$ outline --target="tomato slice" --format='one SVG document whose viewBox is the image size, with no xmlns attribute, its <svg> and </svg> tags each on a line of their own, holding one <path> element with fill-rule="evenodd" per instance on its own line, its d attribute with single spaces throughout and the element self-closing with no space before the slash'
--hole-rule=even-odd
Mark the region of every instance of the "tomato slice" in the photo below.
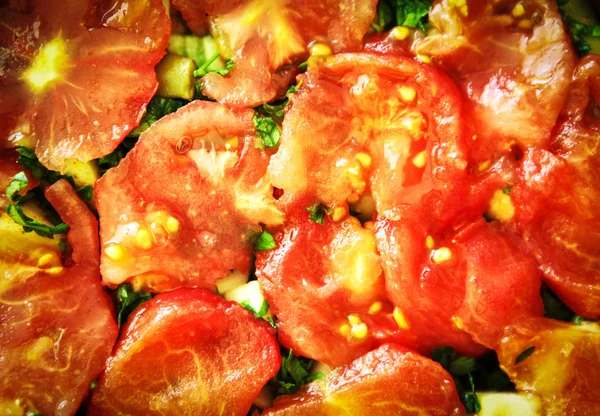
<svg viewBox="0 0 600 416">
<path fill-rule="evenodd" d="M 335 223 L 328 216 L 321 225 L 309 219 L 310 215 L 305 209 L 315 202 L 308 197 L 289 204 L 285 209 L 287 216 L 286 225 L 272 231 L 278 248 L 257 253 L 256 274 L 273 313 L 277 317 L 280 342 L 298 354 L 335 366 L 349 363 L 354 359 L 384 343 L 401 338 L 400 329 L 392 317 L 393 308 L 385 298 L 383 277 L 373 233 L 362 227 L 356 218 L 350 217 Z"/>
<path fill-rule="evenodd" d="M 291 194 L 311 193 L 328 206 L 345 206 L 347 200 L 371 190 L 379 214 L 396 219 L 401 205 L 418 203 L 431 190 L 448 191 L 457 182 L 466 176 L 465 145 L 460 121 L 461 103 L 457 90 L 449 79 L 432 67 L 406 57 L 361 53 L 336 55 L 322 62 L 310 65 L 307 74 L 300 77 L 302 84 L 300 91 L 292 96 L 291 106 L 284 120 L 281 144 L 277 154 L 272 158 L 269 171 L 273 185 Z"/>
<path fill-rule="evenodd" d="M 600 413 L 600 398 L 597 393 L 597 387 L 600 382 L 600 327 L 597 323 L 587 322 L 577 325 L 541 318 L 532 318 L 520 322 L 506 329 L 505 336 L 496 348 L 501 366 L 514 382 L 519 390 L 539 395 L 548 414 L 573 415 L 592 415 Z"/>
<path fill-rule="evenodd" d="M 261 230 L 261 224 L 274 225 L 283 223 L 283 213 L 276 207 L 272 186 L 263 178 L 269 159 L 267 152 L 256 148 L 256 134 L 252 110 L 234 111 L 212 102 L 196 101 L 163 118 L 143 134 L 134 148 L 120 164 L 106 173 L 96 184 L 97 200 L 101 226 L 102 258 L 101 270 L 105 284 L 113 286 L 129 280 L 139 289 L 159 292 L 185 286 L 201 287 L 214 290 L 216 281 L 228 275 L 232 268 L 244 273 L 249 273 L 253 256 L 252 240 Z"/>
<path fill-rule="evenodd" d="M 582 61 L 576 72 L 576 76 L 566 108 L 568 116 L 558 124 L 549 150 L 531 150 L 524 155 L 519 172 L 520 181 L 514 192 L 517 209 L 517 219 L 522 229 L 525 240 L 529 243 L 543 270 L 548 284 L 570 308 L 579 314 L 591 319 L 600 318 L 600 221 L 600 210 L 596 202 L 600 196 L 598 181 L 600 177 L 600 154 L 598 150 L 600 131 L 600 123 L 593 114 L 593 100 L 590 94 L 600 90 L 600 58 L 589 58 Z"/>
<path fill-rule="evenodd" d="M 52 240 L 30 233 L 25 235 L 21 227 L 4 215 L 0 220 L 3 236 L 0 264 L 3 270 L 3 279 L 0 285 L 0 360 L 3 364 L 0 368 L 0 406 L 11 414 L 39 413 L 44 414 L 73 415 L 89 391 L 89 385 L 103 369 L 118 334 L 112 304 L 101 286 L 99 272 L 97 221 L 67 182 L 63 179 L 46 190 L 47 198 L 70 228 L 67 237 L 73 251 L 70 259 L 61 262 L 61 254 Z"/>
<path fill-rule="evenodd" d="M 225 414 L 246 415 L 262 387 L 278 372 L 281 358 L 273 330 L 265 321 L 260 321 L 238 304 L 229 302 L 206 290 L 184 288 L 157 296 L 144 304 L 128 319 L 119 341 L 93 394 L 88 415 L 151 415 L 180 414 L 183 408 L 186 414 L 209 415 Z"/>
<path fill-rule="evenodd" d="M 420 413 L 435 416 L 465 415 L 465 411 L 460 401 L 453 381 L 449 374 L 438 364 L 407 349 L 391 344 L 386 344 L 345 366 L 335 369 L 324 378 L 309 384 L 299 394 L 282 396 L 275 400 L 273 407 L 265 412 L 265 416 L 290 416 L 301 415 L 332 416 L 344 413 L 350 414 L 389 415 L 407 416 Z"/>
<path fill-rule="evenodd" d="M 64 159 L 92 160 L 110 153 L 139 122 L 149 101 L 158 87 L 153 67 L 164 54 L 170 32 L 170 23 L 161 0 L 143 2 L 126 0 L 93 2 L 73 0 L 58 6 L 54 2 L 42 1 L 34 2 L 33 6 L 17 11 L 8 6 L 0 10 L 0 45 L 12 59 L 4 60 L 0 72 L 0 95 L 17 94 L 13 99 L 0 99 L 0 114 L 9 115 L 9 120 L 1 124 L 0 129 L 13 131 L 13 139 L 25 136 L 20 143 L 34 146 L 39 159 L 46 167 L 60 171 L 65 171 Z"/>
<path fill-rule="evenodd" d="M 308 47 L 314 42 L 328 43 L 334 52 L 360 50 L 362 39 L 375 15 L 377 1 L 373 0 L 358 2 L 351 0 L 304 1 L 292 0 L 258 0 L 197 2 L 192 0 L 174 0 L 172 5 L 179 10 L 192 29 L 200 33 L 204 32 L 207 15 L 211 32 L 218 42 L 223 55 L 235 62 L 236 68 L 224 78 L 216 74 L 209 74 L 203 80 L 203 93 L 219 102 L 239 106 L 255 106 L 271 100 L 277 95 L 286 91 L 288 83 L 277 82 L 283 74 L 277 70 L 288 64 L 301 62 L 308 57 Z"/>
<path fill-rule="evenodd" d="M 473 157 L 478 161 L 493 160 L 499 155 L 507 152 L 514 143 L 526 147 L 535 147 L 547 144 L 569 89 L 570 79 L 576 60 L 569 38 L 563 27 L 562 18 L 554 1 L 536 0 L 521 2 L 514 0 L 504 0 L 489 2 L 474 0 L 459 3 L 448 0 L 437 0 L 429 13 L 429 21 L 435 29 L 434 35 L 421 38 L 414 46 L 414 52 L 430 57 L 448 73 L 452 74 L 467 97 L 468 114 L 474 123 Z"/>
<path fill-rule="evenodd" d="M 488 346 L 493 346 L 505 327 L 516 319 L 532 316 L 543 316 L 543 308 L 540 295 L 541 277 L 534 259 L 525 249 L 524 245 L 512 231 L 496 222 L 487 224 L 482 218 L 438 234 L 433 233 L 425 218 L 405 216 L 402 220 L 394 222 L 383 218 L 378 219 L 376 225 L 376 235 L 386 278 L 386 287 L 403 327 L 414 339 L 412 347 L 427 355 L 432 349 L 450 345 L 462 354 L 479 355 L 483 350 L 475 344 L 467 332 L 479 343 Z"/>
</svg>

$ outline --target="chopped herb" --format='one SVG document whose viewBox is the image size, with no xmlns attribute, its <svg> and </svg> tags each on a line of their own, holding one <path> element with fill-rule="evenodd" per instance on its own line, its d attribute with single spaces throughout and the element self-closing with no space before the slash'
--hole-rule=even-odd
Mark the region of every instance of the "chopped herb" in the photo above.
<svg viewBox="0 0 600 416">
<path fill-rule="evenodd" d="M 570 15 L 568 11 L 575 11 L 577 7 L 575 4 L 571 9 L 570 0 L 558 0 L 557 2 L 565 24 L 570 34 L 573 41 L 573 44 L 579 56 L 583 57 L 593 51 L 589 43 L 593 39 L 600 39 L 600 25 L 588 24 Z M 581 11 L 585 13 L 585 9 Z M 598 52 L 596 49 L 594 52 Z"/>
<path fill-rule="evenodd" d="M 100 173 L 103 174 L 108 170 L 113 167 L 117 166 L 130 150 L 134 147 L 137 142 L 137 137 L 127 137 L 113 152 L 108 155 L 98 159 L 98 164 Z"/>
<path fill-rule="evenodd" d="M 308 67 L 308 61 L 309 60 L 305 61 L 298 65 L 298 69 L 301 71 L 305 71 Z"/>
<path fill-rule="evenodd" d="M 241 305 L 245 308 L 252 312 L 253 312 L 257 319 L 258 318 L 263 318 L 267 314 L 269 309 L 269 305 L 267 301 L 263 300 L 260 310 L 257 311 L 254 307 L 252 307 L 249 300 L 241 301 Z"/>
<path fill-rule="evenodd" d="M 58 247 L 61 251 L 61 253 L 65 254 L 69 249 L 69 244 L 67 239 L 60 239 L 59 244 L 58 242 Z"/>
<path fill-rule="evenodd" d="M 296 93 L 301 86 L 302 85 L 302 81 L 301 79 L 298 83 L 298 84 L 290 86 L 286 92 L 286 96 L 290 94 Z"/>
<path fill-rule="evenodd" d="M 395 21 L 395 9 L 393 5 L 394 2 L 389 0 L 379 0 L 377 7 L 377 13 L 375 18 L 371 24 L 371 28 L 376 32 L 383 32 L 390 29 L 393 25 Z"/>
<path fill-rule="evenodd" d="M 520 363 L 532 355 L 535 349 L 535 346 L 533 346 L 526 349 L 518 355 L 516 359 L 514 364 L 516 365 Z"/>
<path fill-rule="evenodd" d="M 512 189 L 511 187 L 507 187 L 503 189 L 502 192 L 507 195 L 510 195 Z"/>
<path fill-rule="evenodd" d="M 186 104 L 186 101 L 178 99 L 172 99 L 155 96 L 149 103 L 145 113 L 140 124 L 130 133 L 129 137 L 138 137 L 153 124 L 165 115 L 176 111 L 184 105 Z"/>
<path fill-rule="evenodd" d="M 258 237 L 255 243 L 255 251 L 264 251 L 273 249 L 277 247 L 276 243 L 272 235 L 268 231 L 263 231 Z"/>
<path fill-rule="evenodd" d="M 470 391 L 469 392 L 465 392 L 461 395 L 461 399 L 465 407 L 466 412 L 470 414 L 473 413 L 477 413 L 481 411 L 481 405 L 475 391 L 475 386 L 471 374 L 468 374 L 468 379 Z"/>
<path fill-rule="evenodd" d="M 322 378 L 324 374 L 320 372 L 310 375 L 310 371 L 314 361 L 304 357 L 295 356 L 290 348 L 287 354 L 282 353 L 282 363 L 279 372 L 271 382 L 278 387 L 278 394 L 289 394 L 296 393 L 303 385 Z"/>
<path fill-rule="evenodd" d="M 267 103 L 260 105 L 260 111 L 266 114 L 278 117 L 284 117 L 284 110 L 287 106 L 289 104 L 289 100 L 286 98 L 278 102 L 271 104 Z"/>
<path fill-rule="evenodd" d="M 271 315 L 270 315 L 266 317 L 266 319 L 275 330 L 277 333 L 278 327 L 276 321 L 275 323 L 275 318 Z"/>
<path fill-rule="evenodd" d="M 403 26 L 415 28 L 425 31 L 428 25 L 428 14 L 433 1 L 431 0 L 380 0 L 378 4 L 375 20 L 371 23 L 371 27 L 374 31 L 381 32 L 388 30 L 395 26 Z"/>
<path fill-rule="evenodd" d="M 210 69 L 211 65 L 220 57 L 220 53 L 216 53 L 215 55 L 208 60 L 193 73 L 194 77 L 199 78 L 204 76 L 209 73 L 216 73 L 222 76 L 226 75 L 235 67 L 235 63 L 230 59 L 225 60 L 225 67 L 217 69 Z"/>
<path fill-rule="evenodd" d="M 586 319 L 581 316 L 576 314 L 576 316 L 575 314 L 571 320 L 571 322 L 575 324 L 576 325 L 581 325 L 584 321 Z"/>
<path fill-rule="evenodd" d="M 471 357 L 464 356 L 454 359 L 450 364 L 450 373 L 456 376 L 460 376 L 467 375 L 474 371 L 476 367 L 475 359 Z"/>
<path fill-rule="evenodd" d="M 53 238 L 53 235 L 66 233 L 69 229 L 68 225 L 63 223 L 53 226 L 41 223 L 30 218 L 24 214 L 20 205 L 18 204 L 11 204 L 6 208 L 8 215 L 12 218 L 14 222 L 22 226 L 24 231 L 27 233 L 32 231 L 43 237 Z"/>
<path fill-rule="evenodd" d="M 544 287 L 541 292 L 543 302 L 545 311 L 545 317 L 558 320 L 567 322 L 572 320 L 575 315 L 557 296 L 546 287 Z"/>
<path fill-rule="evenodd" d="M 97 386 L 99 381 L 95 380 L 90 383 L 90 390 L 94 390 Z"/>
<path fill-rule="evenodd" d="M 34 178 L 40 180 L 45 176 L 48 171 L 39 161 L 34 151 L 34 150 L 24 147 L 19 147 L 16 149 L 19 154 L 18 163 L 25 168 L 28 168 Z"/>
<path fill-rule="evenodd" d="M 154 295 L 150 293 L 141 293 L 135 292 L 129 283 L 120 284 L 114 293 L 114 298 L 116 309 L 118 310 L 117 319 L 118 326 L 121 327 L 131 313 L 140 305 L 144 302 L 152 299 Z"/>
<path fill-rule="evenodd" d="M 314 222 L 318 224 L 324 224 L 326 215 L 331 215 L 332 211 L 326 207 L 326 206 L 319 202 L 315 202 L 314 204 L 305 209 L 311 214 L 309 219 Z"/>
<path fill-rule="evenodd" d="M 92 199 L 93 192 L 94 188 L 91 186 L 86 186 L 76 191 L 78 194 L 83 201 L 88 202 Z"/>
<path fill-rule="evenodd" d="M 6 197 L 10 200 L 14 200 L 19 197 L 19 192 L 23 190 L 27 187 L 28 183 L 28 179 L 24 172 L 20 172 L 15 175 L 10 183 L 6 189 Z"/>
<path fill-rule="evenodd" d="M 256 144 L 256 148 L 271 148 L 276 146 L 279 142 L 281 134 L 279 128 L 275 122 L 271 117 L 266 117 L 262 118 L 254 116 L 254 123 L 257 131 L 257 135 L 260 140 L 260 142 Z"/>
</svg>

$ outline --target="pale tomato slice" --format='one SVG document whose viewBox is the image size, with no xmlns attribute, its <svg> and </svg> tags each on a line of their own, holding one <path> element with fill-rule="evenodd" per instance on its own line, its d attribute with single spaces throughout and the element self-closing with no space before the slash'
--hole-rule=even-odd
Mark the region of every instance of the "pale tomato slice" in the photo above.
<svg viewBox="0 0 600 416">
<path fill-rule="evenodd" d="M 600 327 L 598 323 L 586 322 L 578 325 L 541 318 L 534 318 L 521 321 L 506 329 L 505 336 L 496 348 L 501 366 L 516 385 L 518 390 L 536 394 L 540 397 L 547 413 L 566 416 L 585 415 L 597 415 L 600 411 L 600 398 L 597 387 L 600 382 Z"/>
<path fill-rule="evenodd" d="M 382 215 L 396 218 L 402 205 L 419 203 L 422 197 L 433 190 L 447 192 L 467 175 L 466 150 L 461 121 L 461 100 L 451 80 L 434 68 L 406 57 L 368 53 L 354 54 L 340 54 L 310 66 L 306 74 L 300 77 L 302 84 L 299 91 L 291 97 L 291 106 L 284 120 L 281 144 L 277 153 L 271 160 L 269 172 L 274 185 L 289 194 L 311 193 L 328 206 L 344 206 L 349 197 L 355 198 L 371 188 L 377 210 Z"/>
<path fill-rule="evenodd" d="M 11 65 L 12 60 L 2 61 L 0 95 L 19 94 L 12 99 L 0 101 L 0 113 L 9 115 L 9 120 L 0 127 L 0 133 L 10 130 L 13 138 L 23 135 L 34 146 L 39 159 L 48 168 L 64 172 L 66 158 L 86 161 L 109 154 L 139 122 L 149 101 L 158 87 L 153 67 L 164 54 L 170 32 L 170 23 L 161 1 L 118 0 L 114 2 L 71 1 L 58 4 L 48 1 L 35 2 L 32 6 L 16 12 L 10 5 L 0 10 L 2 50 L 19 60 L 20 65 Z M 11 145 L 3 139 L 3 146 Z"/>
<path fill-rule="evenodd" d="M 263 413 L 266 416 L 299 416 L 303 415 L 326 416 L 335 416 L 343 414 L 382 416 L 392 415 L 403 416 L 422 414 L 433 416 L 455 416 L 464 415 L 465 411 L 460 401 L 452 378 L 440 365 L 407 349 L 391 344 L 386 344 L 346 365 L 333 370 L 322 379 L 309 384 L 299 394 L 282 396 L 276 399 L 272 408 Z"/>
<path fill-rule="evenodd" d="M 320 42 L 335 52 L 360 50 L 362 39 L 375 15 L 377 1 L 371 0 L 358 2 L 351 0 L 302 1 L 294 0 L 240 0 L 198 2 L 191 0 L 173 0 L 173 6 L 182 12 L 184 18 L 193 30 L 203 34 L 206 26 L 206 19 L 224 57 L 233 59 L 236 67 L 224 78 L 216 74 L 209 74 L 203 80 L 203 93 L 219 102 L 237 106 L 255 106 L 270 100 L 287 89 L 287 83 L 277 82 L 282 75 L 293 75 L 279 70 L 288 64 L 301 62 L 309 56 L 309 47 L 314 42 Z"/>
<path fill-rule="evenodd" d="M 206 290 L 192 289 L 180 289 L 175 291 L 159 295 L 144 304 L 128 319 L 112 357 L 107 362 L 106 369 L 93 393 L 91 404 L 88 409 L 88 415 L 177 415 L 181 414 L 208 415 L 246 415 L 261 389 L 278 371 L 281 358 L 274 331 L 266 322 L 259 320 L 238 304 L 229 302 Z"/>
<path fill-rule="evenodd" d="M 428 20 L 436 31 L 430 36 L 422 37 L 413 47 L 415 53 L 429 57 L 448 73 L 452 74 L 467 97 L 468 114 L 474 124 L 473 156 L 477 161 L 493 160 L 499 155 L 507 152 L 514 143 L 525 147 L 542 146 L 547 143 L 567 94 L 576 59 L 555 1 L 545 0 L 518 1 L 514 0 L 504 0 L 489 2 L 470 0 L 461 3 L 450 0 L 437 0 L 432 7 Z"/>
<path fill-rule="evenodd" d="M 277 247 L 267 251 L 257 252 L 256 274 L 270 306 L 270 310 L 277 318 L 280 342 L 298 354 L 335 366 L 349 363 L 354 359 L 384 343 L 402 339 L 402 334 L 392 315 L 393 307 L 386 298 L 383 278 L 373 232 L 362 227 L 356 218 L 350 217 L 335 223 L 324 212 L 323 225 L 312 221 L 306 208 L 314 203 L 314 199 L 304 198 L 285 206 L 286 225 L 272 230 Z"/>
<path fill-rule="evenodd" d="M 110 354 L 118 333 L 112 305 L 101 285 L 99 271 L 97 221 L 67 182 L 62 180 L 47 189 L 46 196 L 61 217 L 70 227 L 67 237 L 73 251 L 70 259 L 61 259 L 61 253 L 51 239 L 39 237 L 33 233 L 25 234 L 21 227 L 5 216 L 0 217 L 3 237 L 0 259 L 3 275 L 0 290 L 0 406 L 10 414 L 36 413 L 62 415 L 73 415 L 89 391 L 89 386 L 102 370 Z"/>
<path fill-rule="evenodd" d="M 156 123 L 142 135 L 134 148 L 116 168 L 110 170 L 97 182 L 96 189 L 101 228 L 102 258 L 101 266 L 104 283 L 113 287 L 125 281 L 131 281 L 137 289 L 159 292 L 185 286 L 201 287 L 214 290 L 216 281 L 226 276 L 233 268 L 247 274 L 252 264 L 254 239 L 261 230 L 261 224 L 274 225 L 283 223 L 283 213 L 276 207 L 272 186 L 263 178 L 270 157 L 265 150 L 258 149 L 252 110 L 234 111 L 212 102 L 195 101 Z"/>
</svg>

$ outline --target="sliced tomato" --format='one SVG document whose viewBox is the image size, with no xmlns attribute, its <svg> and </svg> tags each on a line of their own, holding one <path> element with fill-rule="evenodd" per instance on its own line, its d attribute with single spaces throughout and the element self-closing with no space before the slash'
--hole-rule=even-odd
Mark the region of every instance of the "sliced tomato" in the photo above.
<svg viewBox="0 0 600 416">
<path fill-rule="evenodd" d="M 472 144 L 474 158 L 479 161 L 494 159 L 499 155 L 507 152 L 513 144 L 529 147 L 546 145 L 550 138 L 550 134 L 566 97 L 576 59 L 571 47 L 569 37 L 563 28 L 562 18 L 554 1 L 544 0 L 531 0 L 527 1 L 505 0 L 490 2 L 471 0 L 462 3 L 449 0 L 437 0 L 433 6 L 428 20 L 435 29 L 435 33 L 416 42 L 413 49 L 418 54 L 430 57 L 447 72 L 453 75 L 467 98 L 468 115 L 473 120 L 475 129 Z"/>
<path fill-rule="evenodd" d="M 154 66 L 164 54 L 170 32 L 170 23 L 161 0 L 153 0 L 145 2 L 129 0 L 107 1 L 74 1 L 65 2 L 35 1 L 33 6 L 17 11 L 8 6 L 0 10 L 0 41 L 4 52 L 15 59 L 2 61 L 0 72 L 0 95 L 17 94 L 14 99 L 0 99 L 0 113 L 9 115 L 9 121 L 0 126 L 0 133 L 10 129 L 15 137 L 26 136 L 29 143 L 33 144 L 40 161 L 50 169 L 65 171 L 64 159 L 90 160 L 110 153 L 139 122 L 147 104 L 157 88 Z M 18 65 L 10 64 L 17 59 Z"/>
<path fill-rule="evenodd" d="M 576 415 L 594 415 L 600 413 L 600 397 L 597 393 L 597 387 L 600 382 L 600 327 L 597 323 L 587 322 L 577 325 L 541 318 L 532 318 L 520 322 L 506 329 L 505 336 L 496 348 L 501 366 L 516 385 L 518 390 L 536 394 L 540 397 L 547 413 L 567 416 Z"/>
<path fill-rule="evenodd" d="M 327 217 L 322 224 L 313 222 L 305 209 L 314 203 L 314 199 L 306 198 L 292 203 L 285 208 L 287 216 L 286 225 L 272 231 L 278 248 L 257 253 L 256 274 L 273 313 L 277 317 L 280 342 L 298 354 L 335 366 L 349 363 L 354 359 L 382 344 L 391 340 L 401 339 L 400 329 L 393 318 L 391 306 L 384 295 L 384 283 L 373 233 L 362 227 L 357 219 L 352 217 L 336 222 Z"/>
<path fill-rule="evenodd" d="M 567 115 L 556 128 L 549 150 L 531 150 L 524 155 L 519 172 L 520 182 L 514 189 L 517 217 L 524 237 L 534 252 L 544 272 L 548 284 L 570 308 L 579 314 L 592 319 L 600 318 L 600 231 L 600 209 L 597 202 L 600 197 L 600 155 L 598 151 L 600 132 L 600 123 L 594 115 L 592 93 L 600 97 L 600 83 L 597 76 L 600 72 L 600 59 L 592 58 L 583 61 L 576 72 L 576 76 L 566 108 Z"/>
<path fill-rule="evenodd" d="M 208 74 L 203 81 L 203 93 L 223 103 L 240 106 L 255 106 L 270 100 L 287 89 L 288 83 L 277 82 L 283 74 L 277 70 L 288 64 L 301 62 L 309 56 L 308 47 L 315 41 L 327 44 L 336 52 L 360 49 L 362 39 L 375 15 L 377 1 L 373 0 L 357 2 L 350 0 L 307 1 L 287 0 L 245 0 L 196 2 L 192 0 L 174 0 L 173 5 L 181 11 L 184 18 L 193 30 L 202 33 L 205 27 L 205 20 L 207 15 L 211 32 L 218 42 L 222 53 L 226 58 L 232 58 L 237 67 L 224 78 L 216 74 Z M 286 73 L 293 76 L 292 72 Z"/>
<path fill-rule="evenodd" d="M 387 291 L 406 332 L 412 336 L 412 347 L 425 354 L 429 354 L 432 349 L 448 345 L 453 346 L 458 352 L 471 355 L 478 355 L 483 350 L 473 342 L 467 332 L 479 343 L 488 346 L 493 346 L 506 325 L 518 318 L 543 315 L 543 308 L 539 292 L 542 280 L 534 258 L 525 251 L 524 245 L 511 230 L 501 226 L 499 222 L 487 223 L 482 219 L 458 226 L 443 233 L 435 234 L 425 218 L 406 216 L 396 223 L 380 217 L 376 224 L 378 246 L 383 260 Z"/>
<path fill-rule="evenodd" d="M 97 221 L 67 182 L 63 179 L 46 190 L 46 197 L 70 228 L 67 237 L 72 250 L 71 258 L 63 260 L 54 240 L 40 237 L 32 233 L 24 234 L 22 228 L 4 215 L 0 219 L 2 234 L 0 261 L 3 277 L 0 287 L 0 362 L 0 406 L 11 414 L 24 414 L 33 413 L 63 415 L 73 415 L 89 391 L 89 385 L 103 369 L 105 361 L 109 357 L 118 333 L 111 302 L 101 286 L 99 271 Z"/>
<path fill-rule="evenodd" d="M 177 415 L 182 413 L 200 415 L 245 415 L 262 388 L 278 371 L 281 359 L 274 331 L 266 322 L 255 319 L 252 314 L 236 303 L 229 302 L 206 290 L 192 289 L 181 289 L 160 295 L 143 304 L 128 320 L 119 341 L 93 394 L 88 415 Z"/>
<path fill-rule="evenodd" d="M 308 192 L 329 206 L 345 206 L 347 199 L 371 189 L 379 214 L 395 218 L 401 205 L 418 203 L 424 195 L 433 190 L 446 191 L 452 189 L 452 183 L 465 177 L 467 168 L 464 143 L 460 121 L 461 103 L 457 91 L 450 80 L 434 68 L 405 57 L 367 53 L 336 55 L 319 64 L 310 65 L 306 75 L 301 77 L 302 85 L 299 92 L 293 95 L 290 108 L 284 120 L 281 145 L 276 155 L 272 158 L 269 170 L 274 185 L 291 194 Z"/>
<path fill-rule="evenodd" d="M 267 152 L 257 148 L 252 110 L 233 111 L 212 102 L 196 101 L 157 122 L 141 136 L 135 147 L 119 165 L 105 174 L 97 183 L 96 189 L 101 228 L 102 256 L 101 266 L 104 283 L 113 287 L 129 279 L 139 289 L 159 292 L 185 286 L 201 287 L 214 290 L 216 281 L 226 276 L 232 268 L 248 274 L 252 263 L 254 238 L 261 230 L 260 224 L 277 225 L 283 222 L 283 213 L 276 207 L 272 186 L 263 178 L 269 159 Z"/>
<path fill-rule="evenodd" d="M 409 416 L 420 413 L 435 416 L 465 415 L 465 411 L 460 401 L 452 378 L 440 365 L 407 349 L 391 344 L 386 344 L 345 366 L 335 369 L 324 378 L 309 384 L 299 394 L 282 396 L 276 399 L 272 408 L 267 410 L 263 415 L 272 416 L 290 416 L 301 415 L 332 416 L 342 414 L 356 414 Z"/>
</svg>

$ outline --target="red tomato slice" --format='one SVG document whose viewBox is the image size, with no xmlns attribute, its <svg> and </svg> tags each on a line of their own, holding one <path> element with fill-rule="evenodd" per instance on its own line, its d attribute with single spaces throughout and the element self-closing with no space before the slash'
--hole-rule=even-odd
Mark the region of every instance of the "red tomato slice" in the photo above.
<svg viewBox="0 0 600 416">
<path fill-rule="evenodd" d="M 589 58 L 582 61 L 576 72 L 576 76 L 566 108 L 569 117 L 557 125 L 550 150 L 531 150 L 525 154 L 519 171 L 520 181 L 514 192 L 517 209 L 517 217 L 525 239 L 529 244 L 537 257 L 549 285 L 569 307 L 579 314 L 591 319 L 598 319 L 600 314 L 600 209 L 597 202 L 600 198 L 600 154 L 598 150 L 600 131 L 600 123 L 592 113 L 593 100 L 590 92 L 600 98 L 600 58 Z"/>
<path fill-rule="evenodd" d="M 211 32 L 218 42 L 222 53 L 226 58 L 232 58 L 237 67 L 224 78 L 216 74 L 208 74 L 203 81 L 203 93 L 223 103 L 239 106 L 255 106 L 271 100 L 287 88 L 288 83 L 277 82 L 282 75 L 278 70 L 288 64 L 305 60 L 308 56 L 308 47 L 315 41 L 329 43 L 334 52 L 360 50 L 362 39 L 375 15 L 377 2 L 373 0 L 357 2 L 350 0 L 307 1 L 289 0 L 242 0 L 219 2 L 215 1 L 201 2 L 190 0 L 174 0 L 173 5 L 181 11 L 184 18 L 193 30 L 203 32 L 207 15 Z"/>
<path fill-rule="evenodd" d="M 539 395 L 547 413 L 566 416 L 585 415 L 597 415 L 600 411 L 600 398 L 597 387 L 600 382 L 600 327 L 597 323 L 585 322 L 580 325 L 569 324 L 544 318 L 532 318 L 520 322 L 506 329 L 505 336 L 496 348 L 501 366 L 514 382 L 519 390 Z"/>
<path fill-rule="evenodd" d="M 185 286 L 201 287 L 214 290 L 216 281 L 224 277 L 234 268 L 246 274 L 250 270 L 253 255 L 252 240 L 261 230 L 260 224 L 275 225 L 283 223 L 283 214 L 276 206 L 272 186 L 263 179 L 269 159 L 267 152 L 256 148 L 256 137 L 252 110 L 233 111 L 212 102 L 196 101 L 157 122 L 141 136 L 136 146 L 118 166 L 108 172 L 97 182 L 96 189 L 101 228 L 102 254 L 102 273 L 105 284 L 113 287 L 129 279 L 137 288 L 159 292 Z"/>
<path fill-rule="evenodd" d="M 362 53 L 358 54 L 340 54 L 309 67 L 307 74 L 300 77 L 302 84 L 300 91 L 292 96 L 291 107 L 285 117 L 280 148 L 271 161 L 269 171 L 273 185 L 290 194 L 311 193 L 328 206 L 345 206 L 346 200 L 354 194 L 360 195 L 370 187 L 379 213 L 389 217 L 398 217 L 396 210 L 405 204 L 417 203 L 431 190 L 446 191 L 452 189 L 452 183 L 466 176 L 465 146 L 460 122 L 461 102 L 451 81 L 434 68 L 405 57 Z"/>
<path fill-rule="evenodd" d="M 198 415 L 246 415 L 261 389 L 278 371 L 281 359 L 278 345 L 271 327 L 235 303 L 226 301 L 207 290 L 181 289 L 160 295 L 142 305 L 128 320 L 121 337 L 92 397 L 88 415 L 178 415 L 183 413 Z"/>
<path fill-rule="evenodd" d="M 518 318 L 543 315 L 543 307 L 539 293 L 541 278 L 534 259 L 524 251 L 522 242 L 497 222 L 487 223 L 482 219 L 436 235 L 425 219 L 406 217 L 396 223 L 380 217 L 376 224 L 376 236 L 384 267 L 387 291 L 396 308 L 395 312 L 401 325 L 413 340 L 410 346 L 427 355 L 433 349 L 447 345 L 453 346 L 460 354 L 477 355 L 482 352 L 481 347 L 475 345 L 465 330 L 479 343 L 492 347 L 506 325 Z"/>
<path fill-rule="evenodd" d="M 12 65 L 9 59 L 0 70 L 0 95 L 19 94 L 14 99 L 0 100 L 0 114 L 9 114 L 11 120 L 0 126 L 0 130 L 10 129 L 15 133 L 27 136 L 27 142 L 34 146 L 39 159 L 46 167 L 64 172 L 64 159 L 92 160 L 110 153 L 139 122 L 149 101 L 157 88 L 154 66 L 164 54 L 170 32 L 170 23 L 161 0 L 142 1 L 128 0 L 94 2 L 73 0 L 67 4 L 48 1 L 36 1 L 33 7 L 18 13 L 6 8 L 0 9 L 0 42 L 8 54 L 19 59 L 20 65 Z M 15 99 L 23 107 L 14 110 Z"/>
<path fill-rule="evenodd" d="M 62 415 L 73 415 L 89 391 L 89 385 L 103 369 L 105 361 L 109 357 L 118 333 L 111 302 L 100 284 L 98 250 L 97 221 L 67 182 L 63 179 L 46 190 L 47 198 L 70 228 L 67 237 L 73 252 L 70 260 L 62 261 L 54 246 L 47 244 L 48 239 L 31 234 L 22 235 L 22 229 L 15 224 L 16 232 L 3 228 L 3 237 L 13 241 L 11 248 L 1 250 L 0 263 L 15 261 L 22 266 L 14 273 L 3 273 L 3 282 L 0 286 L 0 362 L 0 407 L 12 414 L 36 413 Z"/>
<path fill-rule="evenodd" d="M 278 247 L 272 250 L 257 252 L 256 274 L 273 313 L 277 317 L 280 342 L 298 354 L 335 366 L 349 363 L 354 359 L 382 344 L 391 340 L 401 339 L 400 331 L 392 316 L 392 307 L 384 296 L 384 283 L 373 233 L 362 227 L 357 219 L 351 217 L 336 223 L 327 217 L 324 224 L 317 224 L 309 219 L 310 215 L 305 209 L 315 201 L 307 198 L 288 205 L 286 225 L 272 232 Z"/>
<path fill-rule="evenodd" d="M 476 140 L 472 142 L 474 159 L 481 161 L 492 159 L 507 151 L 516 143 L 526 147 L 546 145 L 567 94 L 571 76 L 576 60 L 555 1 L 537 0 L 522 2 L 507 0 L 488 2 L 469 0 L 462 7 L 450 0 L 437 0 L 433 6 L 428 20 L 436 30 L 435 34 L 423 38 L 414 45 L 415 53 L 429 56 L 447 72 L 453 74 L 468 100 L 469 116 L 474 120 Z"/>
<path fill-rule="evenodd" d="M 348 365 L 335 369 L 324 378 L 309 384 L 299 394 L 282 396 L 276 399 L 272 408 L 267 410 L 263 415 L 268 416 L 298 416 L 303 415 L 326 416 L 335 416 L 345 413 L 378 416 L 390 415 L 405 416 L 420 414 L 439 416 L 464 415 L 465 411 L 460 401 L 452 378 L 440 365 L 409 350 L 392 344 L 388 344 L 366 354 Z"/>
</svg>

